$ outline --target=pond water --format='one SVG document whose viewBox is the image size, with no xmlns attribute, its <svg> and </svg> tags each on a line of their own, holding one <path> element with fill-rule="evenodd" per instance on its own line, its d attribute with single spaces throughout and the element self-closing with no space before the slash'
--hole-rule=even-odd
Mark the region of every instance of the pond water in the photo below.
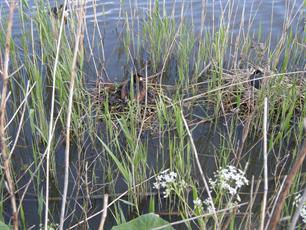
<svg viewBox="0 0 306 230">
<path fill-rule="evenodd" d="M 215 32 L 219 27 L 221 19 L 230 26 L 231 38 L 234 44 L 236 35 L 251 34 L 256 44 L 263 44 L 271 39 L 271 50 L 276 46 L 284 31 L 288 27 L 295 33 L 304 33 L 305 17 L 301 12 L 305 12 L 303 5 L 303 0 L 236 0 L 232 1 L 224 0 L 172 0 L 159 1 L 161 14 L 179 20 L 183 19 L 193 27 L 196 36 L 200 36 L 203 31 Z M 104 81 L 119 82 L 126 79 L 127 73 L 132 67 L 126 65 L 126 56 L 122 54 L 123 44 L 121 33 L 127 22 L 135 24 L 133 34 L 141 33 L 142 23 L 142 17 L 146 18 L 148 13 L 152 9 L 153 0 L 143 0 L 109 1 L 97 0 L 95 1 L 86 1 L 86 21 L 87 25 L 85 33 L 86 67 L 85 65 L 86 80 L 88 84 L 94 83 L 97 78 Z M 200 125 L 193 133 L 201 158 L 208 155 L 215 145 L 218 145 L 218 138 L 211 134 L 209 125 Z M 38 229 L 39 216 L 29 214 L 34 207 L 41 209 L 43 205 L 30 196 L 37 192 L 32 187 L 24 202 L 24 211 L 27 219 L 28 227 L 35 226 L 31 229 Z M 60 145 L 56 152 L 56 159 L 58 166 L 58 180 L 63 182 L 63 175 L 64 145 Z M 153 166 L 156 159 L 154 155 L 159 143 L 158 138 L 149 135 L 149 149 L 148 160 Z M 8 13 L 7 1 L 0 0 L 0 18 Z M 30 16 L 36 14 L 36 7 L 33 0 L 28 1 L 29 7 L 26 11 Z M 208 174 L 212 174 L 215 169 L 211 162 L 203 159 L 203 167 L 209 170 Z M 14 23 L 13 36 L 18 38 L 22 32 L 21 24 Z M 53 207 L 54 219 L 59 220 L 59 201 L 55 201 Z M 97 211 L 102 208 L 102 199 L 92 200 L 91 204 Z M 96 229 L 100 221 L 100 215 L 89 223 L 91 229 Z M 126 190 L 125 184 L 118 183 L 116 190 L 120 193 Z M 241 139 L 242 127 L 238 126 L 237 131 L 237 139 Z M 71 200 L 72 206 L 81 212 L 81 207 Z M 77 174 L 76 165 L 71 170 L 72 176 Z M 96 156 L 88 156 L 88 161 L 94 161 Z M 21 184 L 29 179 L 29 175 L 22 179 Z M 16 22 L 22 20 L 16 12 Z M 31 152 L 31 149 L 23 149 L 23 153 Z M 106 228 L 110 228 L 114 220 L 112 220 Z M 72 156 L 72 161 L 76 161 L 77 156 Z M 226 131 L 223 125 L 219 131 Z M 55 1 L 50 1 L 51 6 L 55 5 Z M 262 169 L 254 167 L 253 171 Z M 201 146 L 212 146 L 205 149 Z M 254 151 L 258 151 L 257 144 Z M 77 191 L 70 191 L 75 195 Z M 259 32 L 261 37 L 256 37 Z M 199 111 L 199 117 L 203 111 Z M 97 172 L 103 169 L 97 168 Z M 76 183 L 72 180 L 71 184 Z M 290 22 L 288 26 L 288 17 Z"/>
<path fill-rule="evenodd" d="M 206 30 L 213 32 L 219 28 L 221 17 L 227 25 L 230 20 L 230 30 L 234 39 L 239 33 L 248 33 L 253 34 L 254 40 L 259 43 L 266 42 L 267 38 L 271 38 L 271 50 L 275 47 L 287 25 L 286 23 L 290 18 L 288 28 L 298 33 L 303 33 L 305 20 L 300 12 L 305 12 L 302 0 L 287 1 L 283 0 L 236 0 L 232 1 L 224 0 L 210 0 L 206 1 L 202 0 L 187 0 L 183 1 L 179 0 L 172 1 L 166 0 L 159 2 L 160 7 L 163 14 L 179 20 L 182 18 L 194 26 L 195 33 L 198 34 Z M 142 1 L 140 0 L 111 1 L 95 0 L 87 0 L 86 3 L 87 26 L 85 43 L 91 44 L 92 54 L 89 58 L 90 62 L 95 58 L 95 62 L 87 66 L 88 76 L 89 80 L 96 80 L 97 76 L 106 80 L 105 71 L 103 74 L 102 67 L 106 71 L 108 80 L 115 81 L 119 81 L 125 79 L 124 75 L 126 71 L 126 57 L 121 55 L 122 45 L 122 38 L 120 34 L 127 18 L 131 21 L 131 18 L 138 23 L 136 29 L 133 33 L 139 33 L 142 23 L 139 19 L 147 15 L 148 11 L 152 10 L 153 0 Z M 28 0 L 29 7 L 28 11 L 29 15 L 36 15 L 36 8 L 33 0 Z M 7 1 L 0 0 L 0 16 L 7 13 Z M 14 37 L 20 35 L 21 31 L 20 24 L 15 24 L 13 29 Z M 257 40 L 257 32 L 261 32 L 261 38 Z M 103 49 L 99 45 L 102 37 L 103 41 Z M 50 1 L 50 6 L 55 6 L 55 1 Z M 98 26 L 100 30 L 99 33 L 96 28 Z M 102 55 L 105 60 L 100 60 Z"/>
</svg>

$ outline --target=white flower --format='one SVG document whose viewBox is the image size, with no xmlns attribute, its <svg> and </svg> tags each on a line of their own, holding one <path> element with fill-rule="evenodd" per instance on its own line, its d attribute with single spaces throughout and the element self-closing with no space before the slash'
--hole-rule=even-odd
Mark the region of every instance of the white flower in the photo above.
<svg viewBox="0 0 306 230">
<path fill-rule="evenodd" d="M 297 194 L 294 199 L 293 206 L 294 204 L 297 208 L 301 199 L 301 194 Z"/>
<path fill-rule="evenodd" d="M 168 185 L 167 184 L 165 181 L 162 181 L 160 184 L 161 187 L 164 188 Z"/>
<path fill-rule="evenodd" d="M 166 188 L 164 192 L 163 191 L 164 197 L 165 198 L 166 198 L 170 196 L 171 192 L 172 189 L 170 188 Z"/>
<path fill-rule="evenodd" d="M 153 188 L 158 189 L 161 187 L 159 182 L 154 182 L 153 184 Z"/>
<path fill-rule="evenodd" d="M 188 186 L 186 182 L 184 182 L 186 181 L 182 179 L 179 183 L 179 184 L 182 188 L 186 188 Z"/>
<path fill-rule="evenodd" d="M 177 176 L 177 173 L 176 173 L 172 171 L 172 172 L 169 173 L 170 176 L 174 178 L 178 177 Z"/>
<path fill-rule="evenodd" d="M 171 195 L 171 191 L 175 191 L 175 188 L 179 187 L 180 189 L 182 188 L 186 188 L 187 186 L 187 184 L 183 179 L 181 180 L 178 179 L 177 173 L 176 173 L 172 171 L 168 173 L 166 172 L 165 172 L 160 175 L 156 177 L 156 182 L 153 183 L 153 188 L 158 189 L 164 189 L 164 191 L 163 193 L 165 198 L 169 197 Z"/>
<path fill-rule="evenodd" d="M 66 9 L 64 12 L 64 17 L 69 17 L 69 13 Z"/>
<path fill-rule="evenodd" d="M 225 168 L 218 169 L 216 173 L 214 173 L 215 180 L 209 179 L 209 182 L 212 188 L 216 190 L 218 189 L 227 191 L 231 196 L 236 196 L 238 200 L 241 197 L 238 197 L 238 191 L 242 186 L 247 185 L 248 185 L 248 181 L 245 176 L 245 173 L 241 170 L 240 170 L 233 166 L 230 165 Z"/>
<path fill-rule="evenodd" d="M 197 198 L 198 199 L 194 200 L 193 201 L 195 208 L 197 207 L 201 208 L 202 207 L 202 203 L 201 199 Z"/>
<path fill-rule="evenodd" d="M 205 202 L 203 202 L 206 207 L 207 211 L 210 213 L 214 212 L 213 205 L 213 201 L 209 198 L 208 198 L 203 201 Z"/>
<path fill-rule="evenodd" d="M 300 216 L 302 219 L 303 223 L 306 223 L 306 204 L 305 202 L 300 212 Z M 294 204 L 297 208 L 298 207 L 301 201 L 301 196 L 299 193 L 294 199 L 293 206 Z"/>
</svg>

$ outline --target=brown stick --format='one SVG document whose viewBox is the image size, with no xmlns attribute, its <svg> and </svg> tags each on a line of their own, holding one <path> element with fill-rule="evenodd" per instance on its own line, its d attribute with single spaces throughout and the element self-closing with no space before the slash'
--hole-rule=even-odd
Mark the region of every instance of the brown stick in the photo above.
<svg viewBox="0 0 306 230">
<path fill-rule="evenodd" d="M 281 214 L 285 201 L 286 198 L 288 194 L 292 184 L 295 177 L 302 165 L 305 157 L 306 155 L 306 141 L 305 139 L 302 148 L 300 152 L 296 158 L 296 160 L 287 177 L 284 184 L 284 188 L 279 197 L 277 201 L 277 204 L 271 218 L 270 225 L 268 229 L 275 230 L 280 218 Z M 304 118 L 304 127 L 306 130 L 306 121 Z"/>
<path fill-rule="evenodd" d="M 6 103 L 9 74 L 8 73 L 10 55 L 10 44 L 12 31 L 13 21 L 13 17 L 15 6 L 15 1 L 13 0 L 10 5 L 8 20 L 6 37 L 5 46 L 5 53 L 2 74 L 2 82 L 3 80 L 2 91 L 1 103 L 0 112 L 0 149 L 3 162 L 3 168 L 4 174 L 6 178 L 8 191 L 10 198 L 12 210 L 12 214 L 13 224 L 14 230 L 18 230 L 18 215 L 15 195 L 15 191 L 13 179 L 11 170 L 10 165 L 10 160 L 9 155 L 7 152 L 5 133 L 6 113 Z"/>
</svg>

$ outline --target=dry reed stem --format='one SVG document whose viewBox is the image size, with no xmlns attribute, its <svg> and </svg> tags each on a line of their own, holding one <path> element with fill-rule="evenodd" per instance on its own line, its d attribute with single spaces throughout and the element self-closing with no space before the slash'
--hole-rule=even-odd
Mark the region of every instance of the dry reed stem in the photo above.
<svg viewBox="0 0 306 230">
<path fill-rule="evenodd" d="M 285 201 L 290 189 L 295 177 L 303 164 L 304 160 L 306 156 L 306 141 L 305 138 L 301 149 L 299 154 L 296 157 L 296 159 L 292 167 L 289 172 L 284 184 L 284 187 L 276 203 L 277 204 L 271 218 L 270 224 L 268 229 L 275 230 L 280 219 L 282 210 L 285 203 Z M 304 127 L 306 130 L 306 124 L 305 126 L 306 121 L 304 117 Z"/>
<path fill-rule="evenodd" d="M 12 211 L 13 226 L 14 230 L 18 230 L 18 213 L 17 209 L 15 193 L 14 180 L 12 175 L 10 158 L 7 152 L 6 139 L 5 134 L 6 112 L 6 101 L 8 88 L 8 84 L 9 76 L 8 72 L 10 56 L 11 35 L 12 33 L 13 19 L 14 11 L 16 6 L 14 0 L 10 1 L 8 20 L 6 35 L 5 42 L 5 50 L 3 63 L 2 78 L 2 92 L 0 112 L 0 148 L 3 164 L 3 172 L 6 178 L 8 192 L 10 196 L 10 199 Z"/>
<path fill-rule="evenodd" d="M 188 135 L 190 140 L 191 145 L 195 158 L 200 174 L 204 183 L 205 188 L 207 192 L 208 196 L 211 201 L 211 203 L 213 210 L 214 218 L 216 223 L 217 229 L 221 229 L 219 227 L 218 218 L 216 214 L 216 212 L 215 205 L 214 205 L 212 197 L 208 184 L 201 166 L 197 151 L 196 147 L 193 140 L 192 135 L 190 131 L 189 127 L 182 110 L 181 111 L 181 116 L 183 121 Z"/>
<path fill-rule="evenodd" d="M 278 199 L 280 194 L 282 190 L 287 177 L 288 176 L 285 176 L 281 185 L 280 184 L 280 189 L 279 187 L 278 192 L 276 196 L 275 201 L 272 207 L 271 213 L 273 213 L 277 204 Z M 265 230 L 269 230 L 268 229 L 271 219 L 271 215 L 270 217 L 266 224 L 265 229 Z"/>
<path fill-rule="evenodd" d="M 103 210 L 104 210 L 102 214 L 102 218 L 100 223 L 99 230 L 103 230 L 104 228 L 105 220 L 106 222 L 107 212 L 108 200 L 109 196 L 108 194 L 104 194 L 104 203 Z"/>
<path fill-rule="evenodd" d="M 51 146 L 53 138 L 54 122 L 54 117 L 53 119 L 54 114 L 55 100 L 56 76 L 57 68 L 58 66 L 60 49 L 61 41 L 64 25 L 64 18 L 65 14 L 63 13 L 62 15 L 59 34 L 58 36 L 56 54 L 53 70 L 52 77 L 52 94 L 51 101 L 50 118 L 49 125 L 48 138 L 46 152 L 46 180 L 45 203 L 44 224 L 44 230 L 48 230 L 48 222 L 49 202 L 49 180 L 50 156 Z M 65 9 L 67 5 L 67 0 L 64 0 L 63 9 Z"/>
<path fill-rule="evenodd" d="M 28 96 L 30 92 L 29 88 L 30 82 L 29 82 L 27 86 L 26 95 L 25 100 L 26 98 L 24 105 L 19 122 L 18 128 L 16 134 L 14 138 L 15 139 L 13 143 L 11 150 L 10 148 L 10 153 L 9 158 L 10 158 L 12 154 L 13 154 L 16 147 L 17 143 L 18 142 L 21 130 L 23 128 L 23 124 L 25 112 L 27 107 L 28 97 Z M 35 84 L 31 87 L 33 88 Z"/>
<path fill-rule="evenodd" d="M 27 103 L 28 99 L 28 97 L 32 91 L 36 84 L 36 83 L 35 81 L 33 85 L 32 85 L 30 89 L 29 90 L 27 86 L 26 94 L 24 95 L 24 99 L 23 99 L 14 113 L 11 118 L 7 123 L 5 127 L 4 128 L 5 130 L 9 127 L 11 123 L 15 118 L 21 109 L 24 103 Z M 28 87 L 30 83 L 29 81 L 28 85 Z"/>
<path fill-rule="evenodd" d="M 79 46 L 81 42 L 84 20 L 85 20 L 84 7 L 84 1 L 82 0 L 80 4 L 81 4 L 81 9 L 78 14 L 78 21 L 77 36 L 76 36 L 74 52 L 72 64 L 72 69 L 70 81 L 69 96 L 68 108 L 67 112 L 66 133 L 65 157 L 65 167 L 63 197 L 62 204 L 61 208 L 60 223 L 59 229 L 62 230 L 63 228 L 65 217 L 65 209 L 68 189 L 69 177 L 69 165 L 70 151 L 70 133 L 71 119 L 73 100 L 74 87 L 76 75 L 77 61 L 78 54 L 79 50 Z"/>
<path fill-rule="evenodd" d="M 260 229 L 263 230 L 264 228 L 265 220 L 266 208 L 267 202 L 268 184 L 268 175 L 267 152 L 267 129 L 268 111 L 268 101 L 267 97 L 265 97 L 264 102 L 264 110 L 263 129 L 263 151 L 264 157 L 263 155 L 264 161 L 264 192 L 262 204 L 261 216 L 261 220 Z"/>
<path fill-rule="evenodd" d="M 252 209 L 254 202 L 255 199 L 253 199 L 254 183 L 254 176 L 252 176 L 252 181 L 250 191 L 251 191 L 250 194 L 250 199 L 249 210 L 249 214 L 248 218 L 247 223 L 249 223 L 249 229 L 251 229 L 252 213 Z M 248 226 L 248 224 L 245 225 Z"/>
<path fill-rule="evenodd" d="M 187 103 L 187 102 L 202 98 L 203 97 L 211 93 L 217 92 L 234 86 L 238 86 L 238 85 L 246 83 L 250 83 L 251 81 L 271 78 L 284 75 L 282 74 L 284 73 L 280 73 L 276 74 L 271 74 L 271 75 L 258 78 L 251 80 L 246 80 L 240 81 L 236 83 L 234 83 L 227 85 L 221 86 L 217 88 L 201 93 L 197 95 L 191 96 L 182 100 L 183 103 Z M 286 75 L 301 74 L 305 74 L 306 72 L 306 70 L 303 70 L 299 71 L 295 71 L 286 73 Z"/>
</svg>

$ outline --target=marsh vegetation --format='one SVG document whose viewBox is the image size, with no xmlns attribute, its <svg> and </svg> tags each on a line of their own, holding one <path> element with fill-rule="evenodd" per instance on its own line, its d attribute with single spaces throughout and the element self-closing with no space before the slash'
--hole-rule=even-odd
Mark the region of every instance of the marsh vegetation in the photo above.
<svg viewBox="0 0 306 230">
<path fill-rule="evenodd" d="M 163 218 L 159 225 L 146 225 L 150 229 L 199 229 L 272 229 L 276 227 L 302 229 L 305 225 L 305 171 L 302 166 L 306 149 L 303 119 L 306 115 L 305 102 L 306 89 L 305 66 L 305 1 L 288 1 L 284 6 L 284 16 L 279 33 L 274 34 L 274 0 L 270 23 L 253 22 L 260 7 L 253 0 L 249 10 L 245 6 L 247 1 L 198 1 L 199 13 L 196 23 L 193 16 L 193 1 L 119 1 L 113 31 L 117 40 L 106 41 L 107 20 L 101 22 L 100 18 L 107 14 L 107 3 L 97 1 L 29 2 L 25 1 L 3 3 L 0 13 L 0 74 L 2 78 L 2 90 L 0 118 L 1 152 L 0 195 L 1 224 L 18 229 L 110 229 L 127 222 L 148 213 L 154 213 Z M 111 76 L 114 67 L 122 77 Z M 156 216 L 144 215 L 149 219 Z"/>
</svg>

